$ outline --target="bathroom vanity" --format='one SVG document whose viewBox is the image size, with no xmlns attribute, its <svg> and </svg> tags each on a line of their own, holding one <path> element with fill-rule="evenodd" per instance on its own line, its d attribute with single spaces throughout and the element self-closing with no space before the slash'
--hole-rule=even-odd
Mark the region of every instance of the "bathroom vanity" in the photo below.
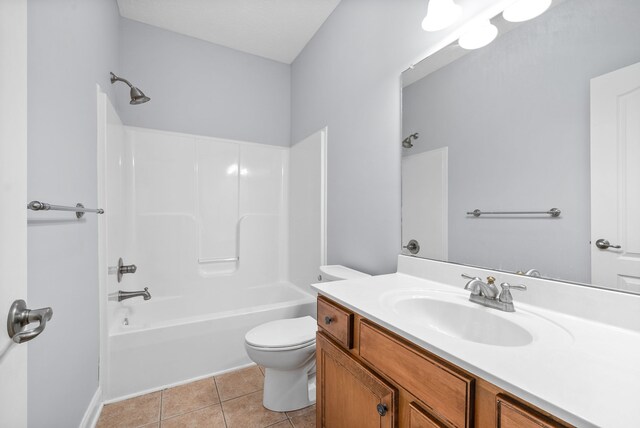
<svg viewBox="0 0 640 428">
<path fill-rule="evenodd" d="M 317 427 L 539 427 L 637 426 L 640 422 L 640 412 L 635 403 L 634 386 L 640 378 L 639 298 L 575 285 L 488 271 L 451 264 L 399 256 L 399 273 L 366 279 L 314 285 L 318 293 L 317 376 Z M 519 279 L 529 290 L 514 296 L 516 313 L 501 312 L 470 302 L 461 273 L 480 276 L 488 273 L 513 284 Z M 578 302 L 587 306 L 583 313 Z"/>
<path fill-rule="evenodd" d="M 318 419 L 317 425 L 323 427 L 353 427 L 357 426 L 376 427 L 460 427 L 483 426 L 516 427 L 569 427 L 570 425 L 480 378 L 421 348 L 358 314 L 324 297 L 318 297 L 319 332 L 317 336 L 318 379 L 319 391 L 317 398 Z"/>
</svg>

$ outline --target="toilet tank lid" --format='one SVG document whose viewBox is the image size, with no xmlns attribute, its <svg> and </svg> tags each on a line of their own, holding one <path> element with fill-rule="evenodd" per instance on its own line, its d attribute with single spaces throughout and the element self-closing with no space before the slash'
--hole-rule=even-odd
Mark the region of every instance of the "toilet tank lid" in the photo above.
<svg viewBox="0 0 640 428">
<path fill-rule="evenodd" d="M 318 324 L 315 319 L 309 316 L 304 317 L 278 320 L 265 323 L 258 326 L 249 331 L 245 337 L 246 342 L 251 345 L 263 348 L 284 348 L 314 342 Z"/>
<path fill-rule="evenodd" d="M 340 265 L 323 265 L 319 267 L 321 273 L 325 275 L 329 279 L 354 279 L 366 277 L 370 277 L 371 275 Z"/>
</svg>

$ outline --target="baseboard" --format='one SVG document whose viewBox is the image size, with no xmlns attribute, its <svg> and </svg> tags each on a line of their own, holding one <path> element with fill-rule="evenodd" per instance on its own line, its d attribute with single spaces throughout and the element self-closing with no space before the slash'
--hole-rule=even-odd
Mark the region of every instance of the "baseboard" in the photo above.
<svg viewBox="0 0 640 428">
<path fill-rule="evenodd" d="M 102 399 L 102 392 L 100 387 L 98 387 L 89 405 L 79 426 L 79 428 L 94 428 L 96 425 L 101 412 L 103 406 Z"/>
</svg>

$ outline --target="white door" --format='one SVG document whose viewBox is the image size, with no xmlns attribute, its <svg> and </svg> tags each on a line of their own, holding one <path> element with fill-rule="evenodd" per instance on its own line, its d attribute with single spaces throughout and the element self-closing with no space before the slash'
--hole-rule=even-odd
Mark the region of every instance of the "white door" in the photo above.
<svg viewBox="0 0 640 428">
<path fill-rule="evenodd" d="M 640 293 L 640 63 L 591 79 L 591 208 L 592 282 L 598 285 Z"/>
<path fill-rule="evenodd" d="M 448 260 L 448 147 L 438 149 L 409 156 L 402 158 L 402 238 L 403 246 L 407 247 L 412 240 L 418 241 L 419 249 L 417 253 L 411 248 L 405 248 L 402 254 L 414 254 L 420 257 L 441 260 Z"/>
<path fill-rule="evenodd" d="M 27 135 L 26 129 L 27 65 L 27 25 L 26 0 L 0 0 L 0 427 L 27 427 L 27 345 L 14 345 L 6 330 L 6 317 L 13 300 L 27 298 L 26 267 L 27 254 L 26 249 L 27 235 L 26 231 Z"/>
</svg>

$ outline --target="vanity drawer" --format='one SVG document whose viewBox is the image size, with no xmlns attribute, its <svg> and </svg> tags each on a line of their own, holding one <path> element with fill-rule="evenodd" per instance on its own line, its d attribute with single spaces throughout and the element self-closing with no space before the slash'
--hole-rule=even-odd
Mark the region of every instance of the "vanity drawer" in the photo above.
<svg viewBox="0 0 640 428">
<path fill-rule="evenodd" d="M 353 322 L 354 316 L 352 312 L 321 296 L 318 296 L 317 305 L 317 322 L 319 327 L 347 349 L 353 348 Z"/>
<path fill-rule="evenodd" d="M 553 420 L 503 395 L 496 395 L 496 405 L 497 427 L 500 428 L 565 428 L 571 426 Z"/>
<path fill-rule="evenodd" d="M 456 427 L 472 427 L 474 379 L 439 362 L 430 357 L 423 351 L 397 338 L 366 321 L 361 319 L 359 326 L 359 353 L 362 359 L 395 382 L 429 407 L 429 411 L 447 424 Z"/>
</svg>

